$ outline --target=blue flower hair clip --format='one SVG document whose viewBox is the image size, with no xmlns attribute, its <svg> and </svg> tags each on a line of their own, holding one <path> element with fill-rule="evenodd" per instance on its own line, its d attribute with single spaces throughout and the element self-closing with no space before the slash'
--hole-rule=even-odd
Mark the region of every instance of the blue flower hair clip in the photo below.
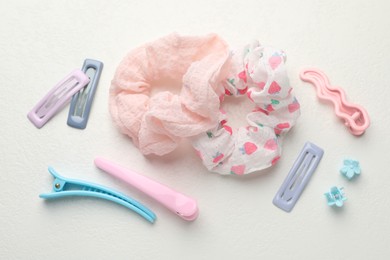
<svg viewBox="0 0 390 260">
<path fill-rule="evenodd" d="M 358 161 L 350 159 L 345 159 L 347 160 L 344 160 L 342 168 L 340 169 L 340 173 L 344 176 L 349 180 L 350 180 L 357 175 L 360 175 L 361 171 L 361 169 Z"/>
<path fill-rule="evenodd" d="M 345 200 L 347 200 L 347 199 L 343 190 L 343 188 L 339 188 L 335 186 L 331 188 L 330 187 L 330 191 L 324 194 L 327 200 L 327 204 L 330 206 L 334 206 L 341 207 L 343 206 Z"/>
</svg>

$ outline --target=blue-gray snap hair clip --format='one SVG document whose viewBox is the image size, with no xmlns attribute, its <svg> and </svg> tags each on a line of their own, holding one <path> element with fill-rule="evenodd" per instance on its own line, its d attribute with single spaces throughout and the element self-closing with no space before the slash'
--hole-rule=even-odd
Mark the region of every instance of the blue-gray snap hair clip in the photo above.
<svg viewBox="0 0 390 260">
<path fill-rule="evenodd" d="M 53 185 L 53 193 L 40 194 L 39 197 L 46 199 L 55 199 L 60 198 L 77 196 L 82 197 L 92 197 L 99 198 L 114 202 L 134 211 L 147 220 L 153 224 L 157 216 L 153 212 L 143 205 L 137 201 L 121 193 L 99 185 L 87 182 L 80 180 L 68 179 L 61 176 L 51 167 L 47 168 L 51 174 L 55 179 Z"/>
<path fill-rule="evenodd" d="M 273 200 L 273 204 L 286 212 L 290 212 L 293 208 L 311 177 L 315 171 L 323 155 L 324 151 L 317 146 L 309 142 L 307 142 L 296 160 L 293 165 L 289 173 L 275 196 Z"/>
<path fill-rule="evenodd" d="M 68 116 L 67 124 L 72 127 L 80 129 L 85 129 L 88 121 L 91 108 L 93 100 L 99 81 L 103 67 L 103 63 L 99 61 L 90 59 L 86 59 L 83 65 L 82 70 L 90 79 L 89 84 L 74 95 L 72 99 Z"/>
</svg>

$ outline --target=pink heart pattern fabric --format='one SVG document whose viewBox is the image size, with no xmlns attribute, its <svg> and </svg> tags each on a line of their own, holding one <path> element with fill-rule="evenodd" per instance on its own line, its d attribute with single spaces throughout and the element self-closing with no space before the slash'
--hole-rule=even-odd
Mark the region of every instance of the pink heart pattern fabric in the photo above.
<svg viewBox="0 0 390 260">
<path fill-rule="evenodd" d="M 261 45 L 257 40 L 253 43 L 233 51 L 231 60 L 229 64 L 229 73 L 222 83 L 225 90 L 220 97 L 221 103 L 226 95 L 235 97 L 248 96 L 247 102 L 253 102 L 254 110 L 246 116 L 247 125 L 234 129 L 229 125 L 228 114 L 220 113 L 219 124 L 206 132 L 191 138 L 191 142 L 206 168 L 214 173 L 242 175 L 261 170 L 269 167 L 277 163 L 281 156 L 282 150 L 282 138 L 294 125 L 300 114 L 299 104 L 292 91 L 287 74 L 285 63 L 286 57 L 284 52 L 275 48 Z"/>
</svg>

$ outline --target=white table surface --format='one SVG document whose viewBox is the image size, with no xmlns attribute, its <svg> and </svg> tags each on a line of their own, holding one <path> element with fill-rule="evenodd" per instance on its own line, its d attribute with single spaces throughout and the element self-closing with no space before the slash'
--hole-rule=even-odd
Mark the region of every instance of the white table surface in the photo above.
<svg viewBox="0 0 390 260">
<path fill-rule="evenodd" d="M 316 0 L 292 1 L 137 1 L 15 0 L 0 2 L 0 48 L 1 110 L 0 239 L 0 259 L 271 259 L 390 259 L 390 215 L 389 130 L 390 71 L 389 1 L 322 1 Z M 108 110 L 108 89 L 117 65 L 127 52 L 140 44 L 154 40 L 172 32 L 193 35 L 201 35 L 212 32 L 218 33 L 233 46 L 244 44 L 255 38 L 286 51 L 290 79 L 302 107 L 302 114 L 296 126 L 285 139 L 283 155 L 278 165 L 264 172 L 237 178 L 208 173 L 185 141 L 175 153 L 162 157 L 144 157 L 126 136 L 121 135 L 112 122 Z M 63 110 L 39 131 L 26 119 L 26 114 L 51 87 L 74 68 L 80 68 L 85 57 L 104 61 L 104 68 L 87 128 L 82 131 L 68 127 L 66 123 L 68 108 Z M 151 199 L 98 170 L 93 163 L 95 156 L 103 156 L 197 198 L 200 209 L 199 219 L 190 223 L 183 221 Z M 66 177 L 87 180 L 117 189 L 149 206 L 159 217 L 153 226 L 130 211 L 115 204 L 95 199 L 66 199 L 48 203 L 39 198 L 38 194 L 51 191 L 52 179 L 47 170 L 49 164 Z M 364 105 L 373 123 L 362 137 L 352 136 L 334 113 L 331 104 L 319 102 L 311 85 L 301 82 L 298 77 L 299 70 L 308 66 L 318 67 L 327 73 L 332 83 L 343 87 L 350 101 Z M 275 207 L 271 201 L 306 140 L 311 141 L 326 150 L 324 157 L 293 211 L 288 214 Z M 348 199 L 341 211 L 327 207 L 323 194 L 333 185 L 344 186 Z M 357 180 L 349 182 L 338 173 L 342 160 L 350 156 L 360 160 L 363 172 Z M 245 110 L 239 109 L 232 117 L 244 116 Z"/>
</svg>

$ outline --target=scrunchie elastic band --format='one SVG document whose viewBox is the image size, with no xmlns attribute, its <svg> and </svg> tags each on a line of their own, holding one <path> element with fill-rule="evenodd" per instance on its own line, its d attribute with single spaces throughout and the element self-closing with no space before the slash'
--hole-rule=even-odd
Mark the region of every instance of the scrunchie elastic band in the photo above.
<svg viewBox="0 0 390 260">
<path fill-rule="evenodd" d="M 128 135 L 139 148 L 143 154 L 151 154 L 164 155 L 175 149 L 181 137 L 194 136 L 213 127 L 218 123 L 219 98 L 215 88 L 220 87 L 218 83 L 227 75 L 229 52 L 227 44 L 218 36 L 214 34 L 201 37 L 184 37 L 173 34 L 139 47 L 130 52 L 122 61 L 118 67 L 110 89 L 110 112 L 115 122 L 119 127 L 122 133 Z M 150 98 L 150 92 L 154 82 L 162 81 L 173 81 L 183 86 L 179 96 L 166 91 L 158 93 Z"/>
<path fill-rule="evenodd" d="M 192 138 L 192 144 L 208 170 L 223 174 L 234 174 L 241 175 L 267 168 L 276 163 L 281 156 L 281 136 L 291 129 L 299 115 L 299 104 L 292 93 L 284 63 L 285 55 L 282 51 L 269 47 L 261 46 L 257 41 L 233 54 L 230 73 L 225 82 L 226 94 L 236 96 L 247 95 L 250 101 L 254 103 L 254 110 L 246 116 L 248 126 L 235 129 L 230 128 L 226 115 L 221 114 L 219 125 L 204 133 Z"/>
</svg>

